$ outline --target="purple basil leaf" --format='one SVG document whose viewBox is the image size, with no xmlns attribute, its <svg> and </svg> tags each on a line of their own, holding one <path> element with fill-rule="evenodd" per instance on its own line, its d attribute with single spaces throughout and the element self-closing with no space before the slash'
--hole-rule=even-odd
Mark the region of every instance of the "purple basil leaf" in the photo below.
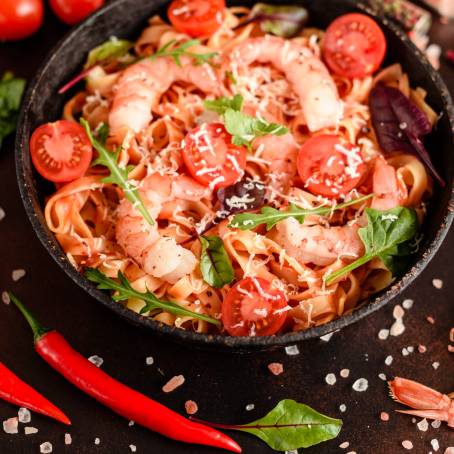
<svg viewBox="0 0 454 454">
<path fill-rule="evenodd" d="M 421 139 L 431 131 L 431 125 L 426 115 L 410 100 L 400 91 L 400 90 L 378 83 L 371 92 L 369 99 L 373 125 L 381 148 L 386 152 L 402 151 L 418 155 L 441 186 L 445 186 L 445 183 L 434 167 Z"/>
</svg>

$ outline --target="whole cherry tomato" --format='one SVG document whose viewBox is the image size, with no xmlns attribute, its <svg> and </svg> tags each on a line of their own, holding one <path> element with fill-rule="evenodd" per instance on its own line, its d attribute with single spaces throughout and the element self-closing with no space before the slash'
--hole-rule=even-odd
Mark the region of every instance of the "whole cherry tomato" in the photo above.
<svg viewBox="0 0 454 454">
<path fill-rule="evenodd" d="M 37 31 L 43 23 L 43 15 L 44 9 L 42 0 L 0 0 L 0 40 L 19 40 L 28 37 Z"/>
</svg>

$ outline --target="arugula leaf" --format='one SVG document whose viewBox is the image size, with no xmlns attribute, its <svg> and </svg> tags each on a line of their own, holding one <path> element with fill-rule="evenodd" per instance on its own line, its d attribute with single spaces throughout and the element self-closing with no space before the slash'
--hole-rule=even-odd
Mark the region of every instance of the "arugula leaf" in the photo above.
<svg viewBox="0 0 454 454">
<path fill-rule="evenodd" d="M 326 215 L 331 213 L 332 211 L 342 209 L 355 204 L 360 203 L 372 197 L 373 193 L 347 202 L 332 206 L 324 206 L 312 209 L 304 209 L 299 207 L 293 203 L 291 203 L 289 209 L 285 211 L 281 211 L 277 209 L 267 206 L 262 208 L 260 213 L 242 213 L 235 215 L 228 227 L 235 228 L 242 230 L 252 230 L 260 225 L 265 224 L 268 231 L 274 227 L 277 223 L 290 217 L 293 217 L 301 223 L 303 223 L 306 215 Z"/>
<path fill-rule="evenodd" d="M 395 275 L 402 270 L 402 257 L 408 257 L 412 252 L 410 243 L 417 233 L 419 226 L 417 216 L 414 209 L 403 207 L 396 207 L 389 210 L 381 211 L 370 208 L 366 209 L 366 213 L 368 220 L 367 226 L 359 229 L 358 233 L 365 247 L 365 254 L 345 267 L 332 273 L 326 277 L 325 282 L 329 285 L 340 277 L 377 257 L 381 259 L 389 270 Z"/>
<path fill-rule="evenodd" d="M 194 418 L 190 419 L 213 427 L 230 430 L 237 430 L 249 433 L 258 437 L 266 443 L 273 449 L 277 451 L 287 451 L 310 447 L 319 443 L 336 438 L 340 432 L 342 427 L 342 420 L 329 417 L 320 413 L 308 406 L 289 399 L 286 399 L 279 402 L 276 407 L 269 412 L 266 416 L 250 423 L 241 425 L 228 425 L 208 423 Z"/>
<path fill-rule="evenodd" d="M 109 134 L 109 127 L 106 123 L 102 123 L 97 130 L 97 135 L 99 142 L 103 145 L 105 145 Z"/>
<path fill-rule="evenodd" d="M 174 39 L 165 44 L 162 48 L 158 49 L 155 54 L 151 55 L 149 58 L 153 60 L 159 57 L 172 57 L 175 61 L 178 66 L 182 66 L 181 61 L 181 57 L 185 56 L 190 57 L 194 59 L 196 65 L 200 65 L 208 62 L 218 54 L 217 52 L 212 52 L 201 54 L 190 52 L 187 49 L 201 44 L 200 40 L 196 39 L 190 40 L 185 42 L 181 44 L 176 47 L 171 47 L 178 42 Z"/>
<path fill-rule="evenodd" d="M 121 168 L 117 163 L 118 157 L 120 152 L 120 148 L 115 152 L 111 152 L 105 148 L 101 142 L 94 138 L 88 123 L 83 117 L 80 121 L 85 130 L 88 137 L 93 147 L 98 151 L 99 155 L 97 159 L 91 165 L 102 165 L 106 167 L 110 170 L 110 175 L 102 180 L 104 183 L 111 184 L 115 184 L 124 190 L 125 198 L 130 201 L 137 210 L 142 214 L 144 218 L 150 225 L 154 225 L 154 221 L 148 211 L 141 198 L 137 188 L 128 179 L 128 174 L 132 169 L 130 165 L 128 168 Z"/>
<path fill-rule="evenodd" d="M 235 277 L 233 268 L 229 257 L 224 247 L 222 239 L 216 236 L 201 236 L 200 239 L 202 246 L 202 251 L 200 263 L 200 268 L 204 280 L 210 285 L 216 288 L 221 288 L 225 285 L 231 283 Z"/>
<path fill-rule="evenodd" d="M 152 292 L 148 291 L 144 293 L 134 290 L 125 276 L 120 271 L 118 274 L 118 282 L 113 279 L 109 278 L 96 269 L 88 268 L 85 274 L 88 280 L 97 284 L 97 288 L 101 290 L 110 290 L 116 292 L 112 295 L 112 299 L 117 302 L 126 300 L 130 298 L 134 298 L 144 301 L 144 307 L 140 310 L 140 314 L 155 310 L 160 310 L 168 312 L 174 315 L 183 317 L 187 316 L 199 319 L 217 325 L 221 324 L 218 320 L 202 314 L 191 311 L 181 306 L 174 302 L 161 300 L 157 297 Z"/>
<path fill-rule="evenodd" d="M 213 111 L 220 115 L 224 115 L 228 109 L 240 112 L 242 108 L 243 104 L 243 98 L 240 94 L 236 94 L 231 98 L 224 97 L 220 97 L 215 100 L 208 100 L 204 101 L 204 105 L 205 109 Z"/>
<path fill-rule="evenodd" d="M 26 83 L 24 79 L 15 78 L 12 72 L 6 72 L 0 80 L 0 149 L 2 144 L 3 139 L 15 131 L 21 102 Z"/>
<path fill-rule="evenodd" d="M 108 40 L 96 47 L 91 50 L 88 55 L 87 60 L 84 67 L 86 69 L 90 68 L 100 63 L 103 63 L 123 56 L 133 47 L 133 43 L 127 40 L 117 39 L 116 37 L 112 37 L 112 38 Z"/>
</svg>

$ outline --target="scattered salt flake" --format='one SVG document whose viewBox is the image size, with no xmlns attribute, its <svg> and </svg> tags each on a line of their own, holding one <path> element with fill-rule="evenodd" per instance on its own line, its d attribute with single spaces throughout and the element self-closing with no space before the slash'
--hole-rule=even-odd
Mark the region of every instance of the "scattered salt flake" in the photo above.
<svg viewBox="0 0 454 454">
<path fill-rule="evenodd" d="M 401 318 L 398 318 L 393 324 L 390 329 L 390 335 L 396 337 L 402 335 L 405 330 L 405 326 L 403 323 Z"/>
<path fill-rule="evenodd" d="M 393 361 L 393 357 L 390 355 L 388 355 L 385 359 L 385 365 L 389 366 L 391 365 Z"/>
<path fill-rule="evenodd" d="M 270 363 L 268 366 L 269 371 L 274 375 L 277 376 L 283 373 L 284 370 L 283 365 L 282 363 L 274 362 L 275 363 Z"/>
<path fill-rule="evenodd" d="M 345 404 L 341 404 L 339 407 L 339 409 L 341 412 L 345 412 L 347 408 Z"/>
<path fill-rule="evenodd" d="M 20 423 L 29 423 L 31 420 L 31 414 L 29 410 L 23 407 L 20 407 L 18 411 L 18 419 Z"/>
<path fill-rule="evenodd" d="M 359 378 L 354 382 L 352 386 L 353 390 L 359 392 L 363 392 L 367 390 L 368 386 L 368 380 L 364 378 Z"/>
<path fill-rule="evenodd" d="M 49 442 L 45 442 L 40 445 L 40 453 L 43 454 L 48 454 L 52 453 L 53 449 L 53 447 L 51 443 Z"/>
<path fill-rule="evenodd" d="M 436 370 L 439 368 L 440 364 L 439 362 L 433 362 L 432 365 L 433 369 Z"/>
<path fill-rule="evenodd" d="M 442 289 L 443 285 L 443 281 L 440 279 L 436 278 L 432 280 L 432 284 L 434 288 L 438 289 Z"/>
<path fill-rule="evenodd" d="M 386 329 L 381 329 L 378 334 L 378 338 L 381 340 L 386 340 L 388 337 L 390 333 L 390 330 Z"/>
<path fill-rule="evenodd" d="M 454 447 L 449 447 L 445 450 L 444 454 L 454 454 Z"/>
<path fill-rule="evenodd" d="M 196 402 L 191 400 L 189 400 L 185 402 L 185 408 L 186 412 L 188 415 L 192 415 L 196 414 L 198 410 L 198 406 Z"/>
<path fill-rule="evenodd" d="M 402 355 L 404 356 L 408 356 L 409 354 L 408 350 L 406 350 L 408 349 L 404 347 L 402 350 Z"/>
<path fill-rule="evenodd" d="M 132 420 L 131 419 L 128 423 L 129 428 L 130 427 L 134 426 L 135 422 Z"/>
<path fill-rule="evenodd" d="M 429 315 L 427 317 L 426 315 L 426 320 L 431 324 L 435 324 L 435 320 L 433 316 Z"/>
<path fill-rule="evenodd" d="M 439 443 L 437 439 L 432 439 L 430 442 L 433 450 L 436 451 L 440 450 L 439 449 Z"/>
<path fill-rule="evenodd" d="M 34 427 L 28 426 L 27 425 L 24 429 L 24 431 L 25 435 L 29 435 L 38 433 L 38 429 Z"/>
<path fill-rule="evenodd" d="M 432 420 L 431 426 L 436 429 L 440 428 L 441 426 L 441 420 L 434 420 L 433 422 Z"/>
<path fill-rule="evenodd" d="M 299 354 L 300 353 L 299 349 L 297 345 L 293 345 L 289 346 L 286 346 L 285 349 L 285 353 L 290 356 L 294 356 Z"/>
<path fill-rule="evenodd" d="M 3 421 L 3 430 L 8 434 L 17 434 L 18 432 L 18 419 L 17 417 L 13 417 Z"/>
<path fill-rule="evenodd" d="M 356 451 L 350 451 L 346 454 L 357 454 Z"/>
<path fill-rule="evenodd" d="M 414 425 L 417 421 L 417 419 L 413 417 L 411 420 L 411 421 Z"/>
<path fill-rule="evenodd" d="M 413 346 L 409 346 L 408 345 L 407 350 L 409 353 L 413 353 L 414 352 L 414 348 Z"/>
<path fill-rule="evenodd" d="M 0 221 L 2 221 L 6 216 L 6 214 L 3 208 L 0 207 Z"/>
<path fill-rule="evenodd" d="M 450 342 L 454 343 L 454 327 L 450 329 L 449 338 Z"/>
<path fill-rule="evenodd" d="M 182 375 L 178 375 L 173 377 L 163 386 L 162 390 L 166 393 L 172 392 L 173 391 L 185 383 L 185 377 Z"/>
<path fill-rule="evenodd" d="M 419 346 L 418 344 L 418 352 L 421 353 L 425 353 L 427 351 L 427 347 L 424 345 L 420 344 Z"/>
<path fill-rule="evenodd" d="M 426 418 L 424 418 L 419 423 L 418 421 L 417 426 L 420 431 L 426 432 L 428 430 L 429 424 Z"/>
<path fill-rule="evenodd" d="M 339 445 L 339 448 L 344 449 L 348 448 L 350 444 L 349 443 L 348 441 L 344 442 Z"/>
<path fill-rule="evenodd" d="M 405 449 L 409 450 L 413 449 L 413 443 L 409 440 L 404 440 L 403 442 L 402 440 L 402 445 Z"/>
<path fill-rule="evenodd" d="M 12 280 L 15 282 L 19 280 L 24 277 L 26 273 L 24 269 L 17 269 L 12 271 Z"/>
<path fill-rule="evenodd" d="M 152 356 L 148 356 L 150 357 L 147 357 L 145 361 L 147 363 L 145 364 L 149 366 L 152 365 L 154 362 L 154 358 Z"/>
<path fill-rule="evenodd" d="M 325 342 L 328 342 L 334 334 L 334 332 L 330 332 L 332 333 L 329 333 L 325 335 L 320 337 L 321 340 Z"/>
<path fill-rule="evenodd" d="M 389 415 L 387 412 L 381 412 L 380 415 L 380 419 L 385 422 L 389 421 L 390 416 Z"/>
<path fill-rule="evenodd" d="M 334 373 L 328 373 L 325 378 L 326 383 L 329 385 L 334 385 L 336 382 L 336 377 Z"/>
<path fill-rule="evenodd" d="M 65 445 L 71 445 L 72 443 L 72 438 L 71 434 L 67 433 L 65 433 L 64 440 Z"/>
<path fill-rule="evenodd" d="M 386 381 L 387 379 L 386 375 L 383 373 L 379 373 L 378 376 L 381 380 Z"/>
<path fill-rule="evenodd" d="M 99 445 L 100 443 L 100 438 L 96 437 L 94 441 L 95 446 L 96 445 Z"/>
<path fill-rule="evenodd" d="M 298 454 L 298 450 L 292 450 L 288 451 L 284 451 L 286 452 L 283 454 Z"/>
<path fill-rule="evenodd" d="M 135 453 L 137 451 L 137 447 L 135 445 L 131 444 L 130 446 L 129 444 L 129 448 L 131 452 Z"/>
<path fill-rule="evenodd" d="M 393 316 L 396 320 L 404 318 L 403 317 L 405 312 L 404 311 L 401 305 L 396 305 L 393 310 Z"/>
<path fill-rule="evenodd" d="M 405 299 L 402 304 L 402 305 L 405 310 L 407 310 L 411 309 L 414 303 L 414 300 L 410 299 Z"/>
<path fill-rule="evenodd" d="M 247 404 L 245 408 L 246 410 L 247 411 L 252 411 L 255 407 L 255 405 L 253 404 L 248 404 L 248 406 Z"/>
<path fill-rule="evenodd" d="M 5 291 L 3 291 L 2 294 L 2 299 L 3 303 L 7 305 L 10 304 L 10 299 L 9 294 Z"/>
<path fill-rule="evenodd" d="M 340 376 L 343 378 L 348 378 L 350 374 L 350 370 L 348 369 L 342 369 L 340 372 Z"/>
<path fill-rule="evenodd" d="M 92 355 L 87 359 L 97 367 L 101 367 L 104 361 L 102 358 L 96 355 Z"/>
</svg>

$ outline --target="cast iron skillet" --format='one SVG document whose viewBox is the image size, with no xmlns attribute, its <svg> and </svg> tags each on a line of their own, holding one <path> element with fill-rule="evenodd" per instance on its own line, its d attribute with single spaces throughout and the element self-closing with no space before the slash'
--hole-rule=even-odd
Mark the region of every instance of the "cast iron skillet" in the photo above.
<svg viewBox="0 0 454 454">
<path fill-rule="evenodd" d="M 291 3 L 301 3 L 309 9 L 311 16 L 310 25 L 324 28 L 336 17 L 347 12 L 361 11 L 374 16 L 386 35 L 388 46 L 387 63 L 399 62 L 410 76 L 412 85 L 424 87 L 428 92 L 428 103 L 442 115 L 435 129 L 426 142 L 435 164 L 447 183 L 446 188 L 435 187 L 435 192 L 428 208 L 427 221 L 424 227 L 424 240 L 411 268 L 389 288 L 372 298 L 352 313 L 324 325 L 300 332 L 268 337 L 235 337 L 198 334 L 163 325 L 136 313 L 111 300 L 108 294 L 97 290 L 93 285 L 77 272 L 69 262 L 53 235 L 46 226 L 43 214 L 44 198 L 54 190 L 52 186 L 37 175 L 32 166 L 29 155 L 28 142 L 31 132 L 40 124 L 60 118 L 63 104 L 73 93 L 62 96 L 57 94 L 57 89 L 79 72 L 89 50 L 112 36 L 136 38 L 146 23 L 147 18 L 157 13 L 165 15 L 166 0 L 149 0 L 141 2 L 134 0 L 118 0 L 109 4 L 73 30 L 61 41 L 49 55 L 29 87 L 23 104 L 16 141 L 16 159 L 18 183 L 25 208 L 38 237 L 51 255 L 69 277 L 101 303 L 127 320 L 150 330 L 169 339 L 205 348 L 224 349 L 244 352 L 286 345 L 321 336 L 349 325 L 376 311 L 397 296 L 417 277 L 432 258 L 441 244 L 452 222 L 454 203 L 453 185 L 454 169 L 453 139 L 454 135 L 454 108 L 446 86 L 424 57 L 399 29 L 384 18 L 377 16 L 365 6 L 350 0 L 309 0 Z M 236 1 L 229 4 L 253 4 L 247 1 Z"/>
</svg>

